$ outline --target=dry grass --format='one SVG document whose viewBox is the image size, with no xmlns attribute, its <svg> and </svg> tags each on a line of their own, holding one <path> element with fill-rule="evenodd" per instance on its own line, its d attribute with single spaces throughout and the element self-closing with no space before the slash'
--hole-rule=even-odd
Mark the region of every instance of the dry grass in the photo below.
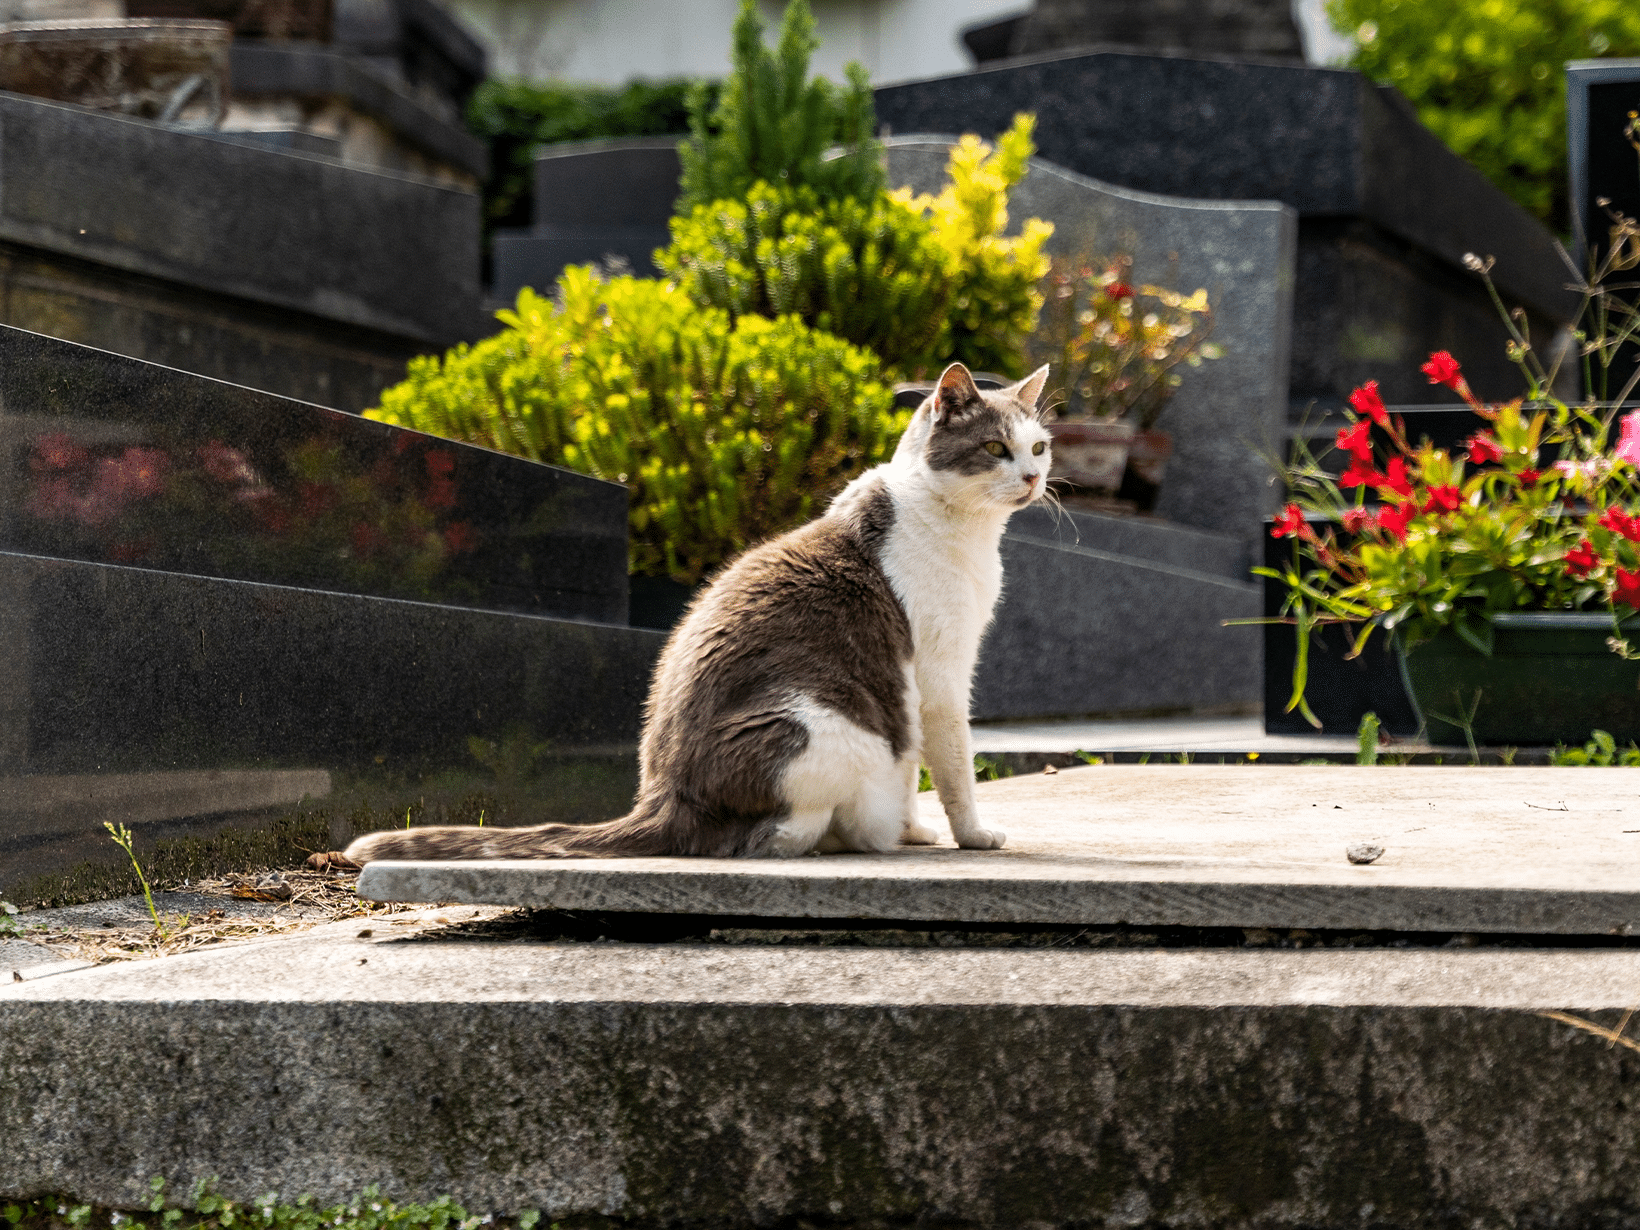
<svg viewBox="0 0 1640 1230">
<path fill-rule="evenodd" d="M 246 941 L 293 933 L 329 922 L 407 912 L 414 906 L 371 903 L 356 896 L 357 876 L 332 872 L 290 870 L 259 877 L 236 875 L 195 882 L 188 891 L 223 900 L 223 905 L 194 915 L 162 914 L 159 928 L 150 923 L 120 927 L 59 926 L 29 934 L 27 938 L 61 953 L 64 959 L 88 960 L 99 964 L 174 955 L 217 944 Z M 255 915 L 235 911 L 235 903 L 246 901 L 277 903 L 293 912 Z"/>
</svg>

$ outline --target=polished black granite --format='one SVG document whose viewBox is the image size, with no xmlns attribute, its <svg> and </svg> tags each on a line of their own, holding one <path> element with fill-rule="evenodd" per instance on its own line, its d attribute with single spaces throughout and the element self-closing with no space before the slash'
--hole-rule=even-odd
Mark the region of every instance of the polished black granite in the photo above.
<svg viewBox="0 0 1640 1230">
<path fill-rule="evenodd" d="M 0 327 L 0 550 L 196 575 L 625 624 L 627 612 L 627 492 L 616 484 L 14 329 Z"/>
<path fill-rule="evenodd" d="M 0 895 L 56 892 L 51 885 L 81 862 L 119 860 L 100 823 L 130 820 L 145 854 L 158 836 L 207 835 L 234 823 L 258 825 L 300 809 L 328 811 L 335 840 L 383 823 L 460 821 L 517 824 L 547 820 L 590 821 L 622 814 L 633 795 L 640 713 L 663 634 L 639 629 L 186 575 L 0 551 Z"/>
<path fill-rule="evenodd" d="M 1418 401 L 1428 389 L 1417 368 L 1431 350 L 1446 348 L 1459 356 L 1475 388 L 1489 398 L 1515 396 L 1521 382 L 1503 353 L 1507 336 L 1481 282 L 1461 266 L 1467 252 L 1498 257 L 1494 275 L 1506 300 L 1526 306 L 1535 332 L 1543 342 L 1578 309 L 1551 234 L 1420 125 L 1405 99 L 1351 71 L 1197 56 L 1094 52 L 1018 58 L 964 74 L 881 87 L 874 93 L 877 116 L 897 134 L 974 132 L 991 139 L 1021 111 L 1035 113 L 1039 157 L 1107 184 L 1188 199 L 1282 202 L 1298 210 L 1297 270 L 1292 292 L 1292 402 L 1337 405 L 1364 379 L 1377 379 L 1390 401 Z"/>
</svg>

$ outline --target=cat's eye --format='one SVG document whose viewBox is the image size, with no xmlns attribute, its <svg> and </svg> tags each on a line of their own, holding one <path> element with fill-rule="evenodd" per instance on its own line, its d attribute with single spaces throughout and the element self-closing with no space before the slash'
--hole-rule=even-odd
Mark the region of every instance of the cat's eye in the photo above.
<svg viewBox="0 0 1640 1230">
<path fill-rule="evenodd" d="M 997 441 L 986 442 L 984 447 L 987 452 L 993 456 L 1001 458 L 1008 456 L 1008 451 L 1002 443 Z"/>
<path fill-rule="evenodd" d="M 1046 443 L 1042 441 L 1037 441 L 1032 448 L 1032 454 L 1039 456 L 1045 451 Z"/>
</svg>

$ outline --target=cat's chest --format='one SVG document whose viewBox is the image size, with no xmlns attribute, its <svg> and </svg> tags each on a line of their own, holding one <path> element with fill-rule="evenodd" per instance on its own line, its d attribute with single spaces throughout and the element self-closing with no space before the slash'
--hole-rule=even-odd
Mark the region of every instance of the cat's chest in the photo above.
<svg viewBox="0 0 1640 1230">
<path fill-rule="evenodd" d="M 1003 570 L 997 545 L 988 543 L 932 544 L 907 539 L 891 544 L 882 561 L 889 580 L 905 610 L 919 653 L 937 644 L 955 645 L 978 641 L 1000 594 Z"/>
</svg>

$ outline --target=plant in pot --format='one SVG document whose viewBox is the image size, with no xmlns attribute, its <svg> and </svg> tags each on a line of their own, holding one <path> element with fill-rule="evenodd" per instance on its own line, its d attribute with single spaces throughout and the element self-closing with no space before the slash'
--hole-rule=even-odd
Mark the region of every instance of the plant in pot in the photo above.
<svg viewBox="0 0 1640 1230">
<path fill-rule="evenodd" d="M 1310 632 L 1322 623 L 1350 624 L 1357 655 L 1377 629 L 1394 637 L 1408 691 L 1434 744 L 1543 744 L 1578 740 L 1597 727 L 1625 740 L 1640 736 L 1640 656 L 1630 639 L 1640 628 L 1640 470 L 1640 411 L 1619 416 L 1623 398 L 1569 405 L 1552 394 L 1555 372 L 1540 365 L 1519 317 L 1505 314 L 1511 333 L 1509 353 L 1526 376 L 1527 396 L 1499 405 L 1477 398 L 1450 353 L 1434 352 L 1422 369 L 1432 383 L 1456 392 L 1477 416 L 1475 431 L 1458 451 L 1409 440 L 1403 420 L 1387 412 L 1373 381 L 1353 391 L 1348 425 L 1335 438 L 1349 465 L 1334 479 L 1301 444 L 1285 473 L 1291 495 L 1271 534 L 1293 540 L 1293 561 L 1281 569 L 1254 569 L 1287 584 L 1284 619 L 1298 628 L 1293 695 L 1288 705 L 1319 726 L 1304 700 Z M 1601 304 L 1603 328 L 1578 335 L 1590 380 L 1636 332 L 1634 309 L 1618 301 Z M 1465 262 L 1489 282 L 1490 265 L 1470 256 Z M 1585 289 L 1592 302 L 1605 294 L 1594 279 Z"/>
<path fill-rule="evenodd" d="M 1030 363 L 1050 363 L 1049 403 L 1059 406 L 1059 418 L 1049 426 L 1054 436 L 1054 474 L 1074 500 L 1092 495 L 1095 506 L 1153 510 L 1171 448 L 1171 436 L 1155 427 L 1180 380 L 1179 365 L 1196 366 L 1223 353 L 1209 340 L 1213 319 L 1205 287 L 1188 296 L 1156 285 L 1132 285 L 1130 256 L 1119 255 L 1106 261 L 1055 258 L 1046 278 L 1040 324 L 1030 343 Z"/>
</svg>

